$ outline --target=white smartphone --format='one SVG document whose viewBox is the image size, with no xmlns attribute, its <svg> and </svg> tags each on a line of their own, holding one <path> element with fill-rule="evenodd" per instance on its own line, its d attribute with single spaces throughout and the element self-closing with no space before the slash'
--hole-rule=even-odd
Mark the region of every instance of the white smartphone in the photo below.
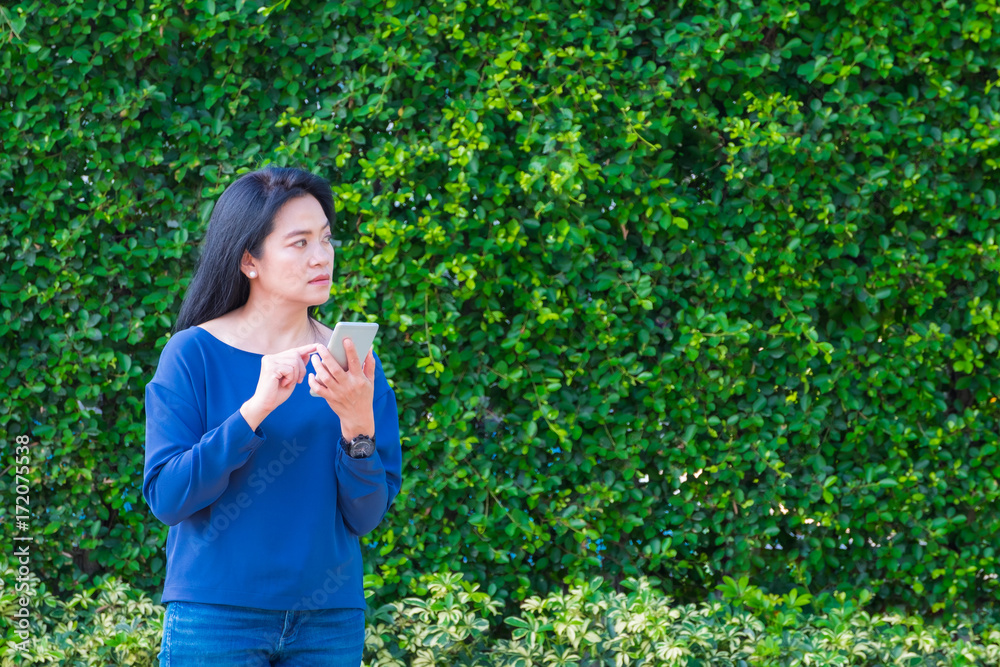
<svg viewBox="0 0 1000 667">
<path fill-rule="evenodd" d="M 347 357 L 343 343 L 344 338 L 350 338 L 356 350 L 362 365 L 370 350 L 379 327 L 378 323 L 362 322 L 347 322 L 341 321 L 336 324 L 327 346 L 332 355 L 345 371 L 348 370 L 348 364 Z"/>
<path fill-rule="evenodd" d="M 344 338 L 351 338 L 360 360 L 363 365 L 371 348 L 379 327 L 378 323 L 360 322 L 347 322 L 341 321 L 336 324 L 327 346 L 335 360 L 339 363 L 344 370 L 348 370 L 348 364 L 347 357 L 343 342 Z M 317 395 L 310 390 L 310 395 Z"/>
</svg>

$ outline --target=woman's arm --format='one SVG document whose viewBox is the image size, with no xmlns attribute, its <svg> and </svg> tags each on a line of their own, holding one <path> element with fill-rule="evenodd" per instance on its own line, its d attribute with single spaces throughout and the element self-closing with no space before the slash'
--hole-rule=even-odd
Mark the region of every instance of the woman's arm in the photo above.
<svg viewBox="0 0 1000 667">
<path fill-rule="evenodd" d="M 176 525 L 218 499 L 228 487 L 231 472 L 244 465 L 253 453 L 265 440 L 264 432 L 252 430 L 248 421 L 239 409 L 219 426 L 203 433 L 201 412 L 194 407 L 190 401 L 169 388 L 151 381 L 146 387 L 146 438 L 143 495 L 154 516 L 167 525 Z"/>
<path fill-rule="evenodd" d="M 353 459 L 341 449 L 338 453 L 335 464 L 338 483 L 338 504 L 348 530 L 359 536 L 369 533 L 378 526 L 393 503 L 401 487 L 401 448 L 397 407 L 394 393 L 386 382 L 383 393 L 374 400 L 375 434 L 376 451 L 366 458 Z"/>
</svg>

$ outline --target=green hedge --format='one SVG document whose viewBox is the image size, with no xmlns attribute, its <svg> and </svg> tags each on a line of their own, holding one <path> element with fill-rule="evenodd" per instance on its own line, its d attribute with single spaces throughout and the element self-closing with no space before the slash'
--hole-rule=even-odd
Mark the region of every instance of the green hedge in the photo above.
<svg viewBox="0 0 1000 667">
<path fill-rule="evenodd" d="M 691 602 L 727 575 L 747 574 L 768 590 L 870 587 L 881 601 L 947 611 L 992 604 L 998 592 L 998 283 L 997 210 L 1000 104 L 995 2 L 559 2 L 359 0 L 335 3 L 30 1 L 0 9 L 4 46 L 0 53 L 0 234 L 3 379 L 9 398 L 0 407 L 7 442 L 30 434 L 32 566 L 55 591 L 70 592 L 86 575 L 115 574 L 154 594 L 162 584 L 165 531 L 142 502 L 143 393 L 184 294 L 214 200 L 237 175 L 267 162 L 305 166 L 332 180 L 339 208 L 335 233 L 344 242 L 324 322 L 367 317 L 383 323 L 377 347 L 400 403 L 404 454 L 404 488 L 382 526 L 364 539 L 367 574 L 381 582 L 376 602 L 398 599 L 420 571 L 462 570 L 510 605 L 578 578 L 656 575 L 670 594 Z M 0 489 L 11 500 L 15 479 L 5 474 Z"/>
<path fill-rule="evenodd" d="M 960 614 L 946 623 L 934 623 L 901 613 L 872 613 L 865 608 L 871 599 L 865 590 L 858 599 L 823 594 L 818 600 L 794 591 L 782 596 L 766 594 L 745 580 L 727 579 L 710 601 L 680 606 L 656 588 L 656 580 L 628 578 L 621 583 L 626 592 L 612 592 L 602 577 L 576 582 L 562 590 L 524 600 L 515 615 L 503 616 L 503 604 L 464 579 L 460 573 L 435 573 L 414 579 L 410 597 L 367 610 L 363 664 L 369 667 L 488 667 L 661 665 L 695 667 L 797 666 L 828 667 L 897 665 L 901 667 L 1000 666 L 1000 632 L 993 617 Z M 45 595 L 41 622 L 33 623 L 31 639 L 23 646 L 9 632 L 0 651 L 0 667 L 18 664 L 69 667 L 89 665 L 155 665 L 162 639 L 164 607 L 153 604 L 147 595 L 114 577 L 98 577 L 94 586 L 76 593 L 67 603 Z M 13 595 L 0 591 L 0 609 L 14 605 Z M 4 575 L 14 574 L 3 562 Z M 500 638 L 511 630 L 511 639 Z"/>
</svg>

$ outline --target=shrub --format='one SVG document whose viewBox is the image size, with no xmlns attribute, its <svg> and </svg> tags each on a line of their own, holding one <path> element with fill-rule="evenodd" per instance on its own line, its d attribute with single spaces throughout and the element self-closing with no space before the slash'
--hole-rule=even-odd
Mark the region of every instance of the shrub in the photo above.
<svg viewBox="0 0 1000 667">
<path fill-rule="evenodd" d="M 1000 635 L 994 618 L 966 617 L 935 625 L 914 616 L 895 613 L 871 614 L 863 609 L 872 597 L 865 591 L 854 601 L 841 594 L 814 599 L 794 592 L 784 595 L 766 594 L 745 580 L 726 579 L 715 600 L 679 606 L 655 587 L 655 579 L 624 579 L 623 591 L 615 592 L 599 577 L 544 597 L 532 596 L 522 602 L 519 615 L 502 618 L 502 604 L 456 573 L 437 573 L 418 577 L 410 597 L 367 611 L 366 667 L 523 667 L 559 665 L 581 667 L 640 665 L 737 667 L 754 665 L 835 667 L 896 665 L 908 667 L 1000 665 Z M 36 622 L 27 652 L 17 652 L 9 629 L 1 665 L 155 665 L 160 643 L 164 608 L 150 603 L 145 593 L 108 577 L 64 603 L 45 591 L 38 598 L 45 613 Z M 3 590 L 0 601 L 5 613 L 15 604 L 11 591 Z M 4 564 L 4 578 L 13 577 L 13 569 Z M 499 637 L 512 629 L 510 638 Z"/>
<path fill-rule="evenodd" d="M 512 639 L 495 639 L 495 626 L 482 617 L 492 615 L 496 602 L 454 573 L 422 577 L 427 595 L 385 606 L 373 614 L 374 627 L 369 636 L 366 664 L 381 667 L 423 667 L 453 665 L 500 667 L 630 665 L 741 667 L 746 665 L 839 667 L 849 665 L 902 665 L 911 666 L 1000 665 L 1000 635 L 995 618 L 957 618 L 944 625 L 931 624 L 915 616 L 897 613 L 869 613 L 862 608 L 872 599 L 864 590 L 856 601 L 842 593 L 826 594 L 815 600 L 794 590 L 785 595 L 764 594 L 759 588 L 727 578 L 719 600 L 679 606 L 652 586 L 656 580 L 626 578 L 621 585 L 630 592 L 613 592 L 600 577 L 543 597 L 533 596 L 522 602 L 520 615 L 504 618 L 502 622 L 514 629 Z"/>
<path fill-rule="evenodd" d="M 112 576 L 99 577 L 64 600 L 57 596 L 35 574 L 28 574 L 27 581 L 31 591 L 29 611 L 30 630 L 27 642 L 17 634 L 15 625 L 8 625 L 3 636 L 2 666 L 23 665 L 95 666 L 116 665 L 155 666 L 161 638 L 164 607 L 153 603 L 147 594 Z M 5 587 L 0 594 L 0 609 L 5 620 L 10 620 L 19 608 L 20 593 L 13 586 Z M 3 582 L 15 582 L 17 568 L 4 557 L 0 559 Z"/>
</svg>

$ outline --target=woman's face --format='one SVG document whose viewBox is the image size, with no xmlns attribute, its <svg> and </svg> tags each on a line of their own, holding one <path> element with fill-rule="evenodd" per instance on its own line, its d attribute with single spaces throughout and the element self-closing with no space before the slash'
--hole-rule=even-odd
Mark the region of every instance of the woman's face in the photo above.
<svg viewBox="0 0 1000 667">
<path fill-rule="evenodd" d="M 310 305 L 324 304 L 329 298 L 335 251 L 332 241 L 332 233 L 326 216 L 318 201 L 311 194 L 288 200 L 275 216 L 273 231 L 265 240 L 261 259 L 255 259 L 245 252 L 243 272 L 247 275 L 252 270 L 257 272 L 257 277 L 250 280 L 251 284 L 265 291 L 292 301 L 300 301 Z"/>
</svg>

